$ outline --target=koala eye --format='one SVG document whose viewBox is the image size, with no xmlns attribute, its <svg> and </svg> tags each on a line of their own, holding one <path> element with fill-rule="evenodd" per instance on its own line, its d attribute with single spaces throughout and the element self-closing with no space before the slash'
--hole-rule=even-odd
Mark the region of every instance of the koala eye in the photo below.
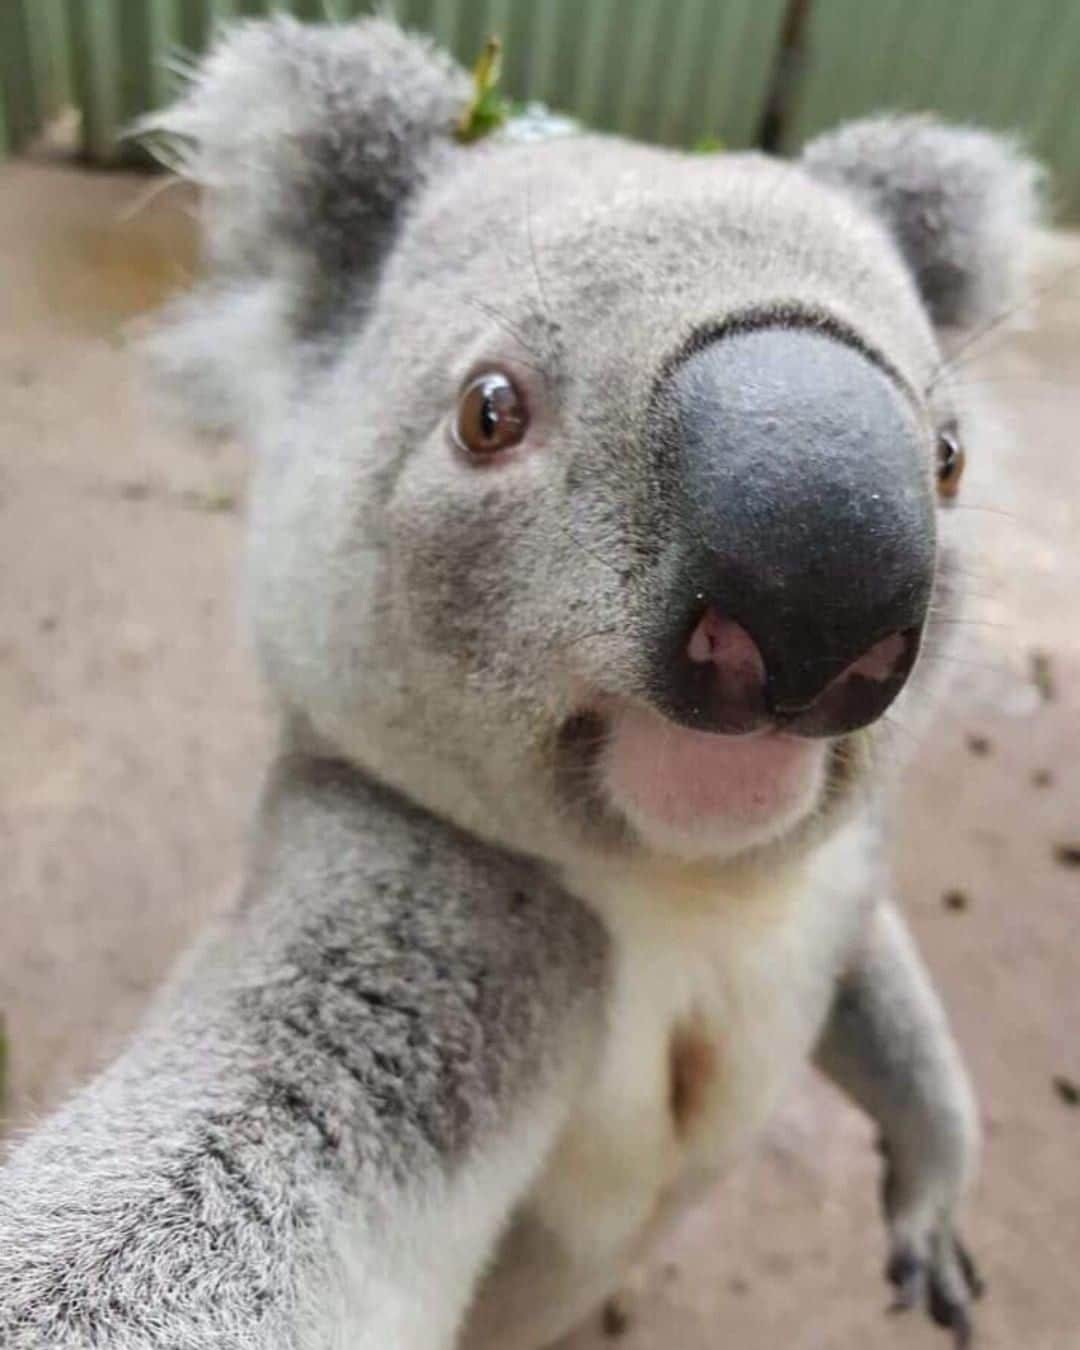
<svg viewBox="0 0 1080 1350">
<path fill-rule="evenodd" d="M 463 451 L 478 459 L 487 459 L 520 443 L 527 431 L 529 418 L 525 400 L 510 377 L 502 371 L 489 371 L 474 377 L 465 387 L 460 395 L 452 428 L 453 440 Z"/>
<path fill-rule="evenodd" d="M 937 441 L 937 481 L 939 497 L 950 499 L 957 495 L 965 464 L 965 453 L 960 441 L 958 431 L 955 425 L 951 424 L 939 429 Z"/>
</svg>

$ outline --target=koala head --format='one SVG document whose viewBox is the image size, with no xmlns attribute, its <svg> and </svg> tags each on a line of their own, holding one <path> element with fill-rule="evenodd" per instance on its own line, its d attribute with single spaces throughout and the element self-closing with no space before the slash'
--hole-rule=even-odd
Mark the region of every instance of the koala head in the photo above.
<svg viewBox="0 0 1080 1350">
<path fill-rule="evenodd" d="M 262 668 L 292 730 L 359 764 L 412 799 L 489 839 L 558 861 L 611 855 L 723 860 L 804 842 L 859 792 L 889 705 L 925 696 L 920 651 L 950 600 L 953 554 L 947 508 L 962 469 L 963 417 L 943 377 L 943 343 L 984 323 L 1013 300 L 1038 191 L 1035 167 L 998 138 L 916 117 L 855 123 L 812 143 L 796 163 L 749 154 L 691 155 L 590 135 L 458 145 L 452 130 L 470 95 L 466 75 L 428 45 L 380 19 L 318 29 L 283 20 L 238 26 L 205 63 L 185 100 L 158 118 L 203 189 L 207 279 L 168 314 L 155 345 L 199 414 L 235 428 L 257 455 L 250 515 L 248 605 Z"/>
</svg>

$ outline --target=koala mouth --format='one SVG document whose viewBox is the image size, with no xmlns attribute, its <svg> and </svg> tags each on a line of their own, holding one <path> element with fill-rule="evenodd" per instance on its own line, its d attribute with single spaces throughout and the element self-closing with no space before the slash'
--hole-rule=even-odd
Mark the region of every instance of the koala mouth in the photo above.
<svg viewBox="0 0 1080 1350">
<path fill-rule="evenodd" d="M 759 845 L 788 833 L 814 810 L 823 796 L 828 772 L 829 742 L 797 737 L 769 727 L 740 737 L 679 726 L 644 704 L 628 701 L 610 709 L 605 745 L 596 763 L 602 795 L 644 845 L 685 857 L 723 856 Z"/>
</svg>

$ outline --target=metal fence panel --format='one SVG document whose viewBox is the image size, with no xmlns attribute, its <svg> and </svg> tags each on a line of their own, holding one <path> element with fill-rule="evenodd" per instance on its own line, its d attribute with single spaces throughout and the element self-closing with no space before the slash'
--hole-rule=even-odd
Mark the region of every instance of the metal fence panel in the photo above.
<svg viewBox="0 0 1080 1350">
<path fill-rule="evenodd" d="M 18 149 L 35 134 L 39 124 L 37 101 L 31 56 L 30 16 L 23 4 L 0 5 L 0 85 L 3 93 L 2 108 L 7 142 L 12 149 Z"/>
<path fill-rule="evenodd" d="M 503 37 L 505 90 L 517 100 L 539 99 L 602 129 L 685 146 L 709 137 L 737 149 L 755 143 L 788 0 L 376 0 L 0 0 L 0 150 L 21 148 L 69 98 L 82 112 L 83 150 L 93 162 L 108 163 L 134 155 L 119 133 L 139 113 L 167 98 L 176 84 L 171 70 L 176 54 L 203 51 L 219 23 L 284 8 L 305 19 L 343 18 L 390 7 L 406 25 L 430 31 L 464 62 L 472 62 L 489 32 Z M 802 76 L 784 138 L 788 149 L 838 121 L 885 107 L 933 110 L 954 119 L 1018 131 L 1054 171 L 1060 216 L 1080 219 L 1080 118 L 1074 106 L 1080 93 L 1080 0 L 810 0 Z"/>
<path fill-rule="evenodd" d="M 932 111 L 950 119 L 1014 131 L 1052 168 L 1059 217 L 1080 218 L 1080 0 L 859 0 L 816 0 L 810 11 L 803 78 L 793 119 L 787 130 L 787 148 L 795 149 L 807 138 L 843 120 L 883 109 Z"/>
<path fill-rule="evenodd" d="M 786 0 L 529 0 L 398 0 L 390 8 L 404 24 L 431 32 L 463 62 L 472 63 L 489 33 L 498 33 L 504 43 L 504 85 L 509 97 L 523 101 L 538 99 L 604 129 L 685 145 L 708 135 L 732 146 L 751 145 L 762 110 L 764 92 Z M 119 133 L 132 117 L 164 100 L 174 85 L 170 72 L 177 53 L 202 51 L 220 22 L 286 9 L 303 18 L 349 18 L 389 6 L 371 0 L 66 0 L 76 101 L 83 110 L 83 148 L 90 159 L 106 163 L 129 155 Z M 38 0 L 14 0 L 16 11 Z"/>
<path fill-rule="evenodd" d="M 70 98 L 70 89 L 64 0 L 0 0 L 0 155 L 6 150 L 18 150 L 34 137 Z"/>
</svg>

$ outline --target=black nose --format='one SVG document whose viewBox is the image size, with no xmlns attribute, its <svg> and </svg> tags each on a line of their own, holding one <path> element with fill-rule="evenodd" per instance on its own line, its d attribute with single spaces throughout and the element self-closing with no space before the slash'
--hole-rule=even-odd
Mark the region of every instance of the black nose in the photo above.
<svg viewBox="0 0 1080 1350">
<path fill-rule="evenodd" d="M 759 648 L 745 627 L 709 607 L 696 625 L 687 644 L 686 656 L 697 669 L 689 675 L 700 687 L 696 705 L 707 709 L 714 730 L 738 734 L 772 722 L 805 736 L 835 736 L 868 724 L 881 714 L 903 686 L 917 656 L 919 640 L 918 630 L 897 631 L 879 640 L 805 702 L 786 704 L 778 702 Z"/>
<path fill-rule="evenodd" d="M 679 364 L 661 392 L 662 448 L 679 484 L 670 518 L 672 552 L 654 694 L 672 715 L 689 724 L 733 734 L 776 723 L 804 735 L 835 736 L 875 721 L 900 691 L 916 659 L 931 592 L 936 549 L 932 495 L 922 434 L 910 399 L 890 374 L 854 345 L 810 328 L 770 327 L 723 336 Z"/>
</svg>

